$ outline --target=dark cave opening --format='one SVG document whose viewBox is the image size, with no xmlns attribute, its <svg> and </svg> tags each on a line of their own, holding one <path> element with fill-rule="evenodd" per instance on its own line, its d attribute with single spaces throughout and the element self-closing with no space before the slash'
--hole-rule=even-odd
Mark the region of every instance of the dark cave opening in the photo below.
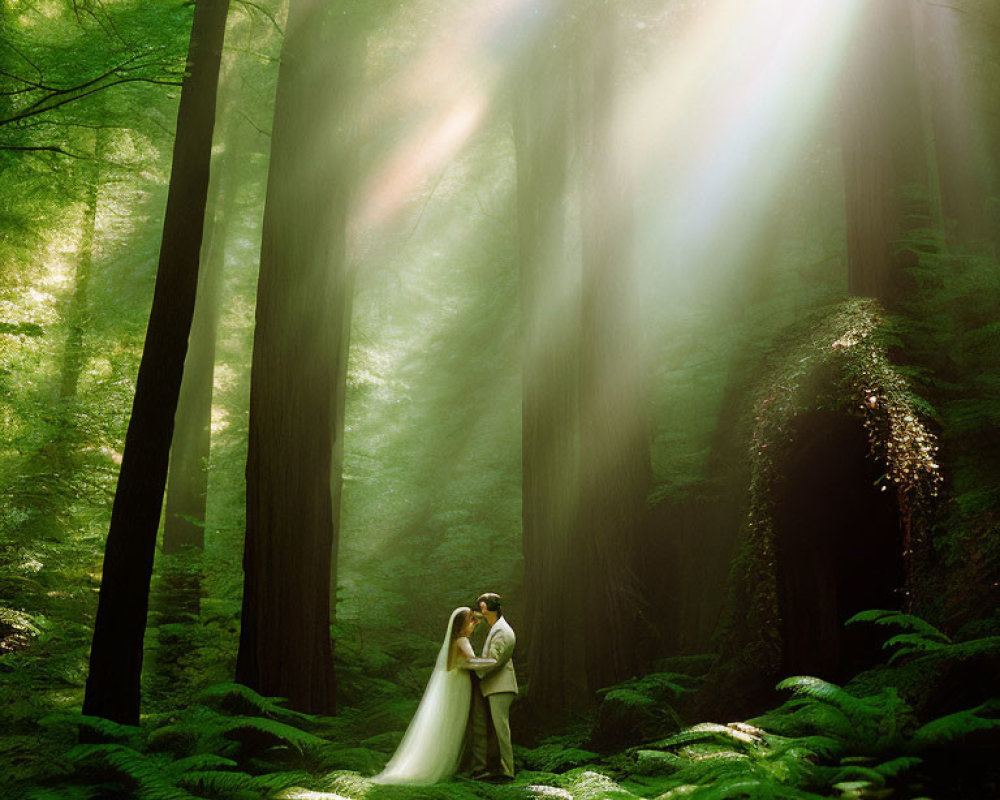
<svg viewBox="0 0 1000 800">
<path fill-rule="evenodd" d="M 894 487 L 882 480 L 883 468 L 870 456 L 867 437 L 860 419 L 841 412 L 813 410 L 794 420 L 789 455 L 778 467 L 780 478 L 774 488 L 774 526 L 779 606 L 782 618 L 783 674 L 813 674 L 838 683 L 884 659 L 880 646 L 886 634 L 871 625 L 843 625 L 857 611 L 872 608 L 901 608 L 904 573 L 899 514 Z"/>
</svg>

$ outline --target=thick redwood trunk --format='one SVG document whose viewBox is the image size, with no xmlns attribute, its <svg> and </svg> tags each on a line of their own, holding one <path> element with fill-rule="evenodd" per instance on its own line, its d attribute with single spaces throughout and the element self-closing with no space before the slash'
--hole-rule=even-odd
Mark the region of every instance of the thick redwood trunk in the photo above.
<svg viewBox="0 0 1000 800">
<path fill-rule="evenodd" d="M 926 163 L 915 69 L 912 20 L 909 0 L 882 0 L 867 5 L 867 14 L 859 25 L 858 40 L 845 70 L 841 101 L 841 135 L 847 218 L 848 291 L 853 295 L 876 297 L 888 305 L 894 304 L 905 287 L 906 271 L 913 257 L 898 245 L 905 232 L 926 224 Z"/>
<path fill-rule="evenodd" d="M 321 0 L 292 0 L 278 81 L 258 289 L 251 385 L 249 446 L 247 468 L 247 526 L 244 559 L 245 579 L 237 680 L 265 694 L 287 697 L 292 707 L 307 712 L 333 713 L 336 691 L 331 638 L 331 574 L 335 574 L 336 539 L 339 511 L 333 502 L 341 476 L 331 468 L 343 424 L 336 419 L 342 409 L 351 297 L 345 250 L 347 198 L 352 175 L 351 94 L 363 55 L 360 37 L 350 27 L 352 19 Z"/>
<path fill-rule="evenodd" d="M 580 430 L 580 488 L 576 532 L 583 614 L 587 631 L 587 676 L 591 691 L 631 677 L 639 661 L 636 648 L 637 618 L 640 613 L 640 592 L 635 572 L 638 540 L 650 480 L 649 433 L 642 376 L 637 279 L 632 246 L 632 213 L 628 180 L 614 133 L 615 106 L 618 59 L 615 10 L 601 3 L 595 7 L 584 37 L 586 58 L 580 96 L 584 172 L 581 204 L 582 238 L 582 319 L 579 384 Z"/>
<path fill-rule="evenodd" d="M 142 654 L 152 565 L 167 469 L 172 430 L 195 298 L 206 199 L 219 69 L 228 5 L 227 0 L 199 0 L 195 6 L 188 62 L 188 71 L 181 93 L 171 175 L 156 284 L 106 546 L 103 572 L 83 712 L 135 726 L 139 719 Z"/>
<path fill-rule="evenodd" d="M 586 693 L 582 638 L 573 621 L 576 574 L 572 567 L 571 539 L 576 481 L 576 397 L 579 292 L 577 270 L 567 246 L 566 196 L 568 149 L 570 72 L 561 48 L 552 44 L 557 35 L 548 31 L 536 42 L 515 96 L 514 122 L 517 168 L 517 190 L 522 332 L 522 544 L 524 557 L 526 621 L 524 639 L 532 695 L 531 714 L 549 722 Z"/>
</svg>

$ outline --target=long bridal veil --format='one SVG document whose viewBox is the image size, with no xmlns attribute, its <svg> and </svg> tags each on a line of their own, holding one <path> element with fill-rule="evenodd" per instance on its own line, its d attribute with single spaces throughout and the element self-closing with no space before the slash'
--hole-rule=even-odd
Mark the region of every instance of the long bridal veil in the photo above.
<svg viewBox="0 0 1000 800">
<path fill-rule="evenodd" d="M 372 779 L 377 784 L 429 784 L 448 778 L 458 769 L 471 700 L 471 677 L 465 669 L 448 669 L 448 655 L 451 642 L 451 629 L 458 614 L 468 611 L 466 606 L 454 610 L 450 616 L 443 643 L 437 657 L 436 663 L 418 708 L 393 756 L 382 772 Z"/>
</svg>

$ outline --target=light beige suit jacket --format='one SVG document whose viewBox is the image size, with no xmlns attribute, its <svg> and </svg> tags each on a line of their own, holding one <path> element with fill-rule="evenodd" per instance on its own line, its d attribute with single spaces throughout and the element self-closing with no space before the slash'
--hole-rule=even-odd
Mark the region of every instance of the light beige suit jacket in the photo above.
<svg viewBox="0 0 1000 800">
<path fill-rule="evenodd" d="M 518 693 L 518 687 L 512 657 L 517 639 L 513 630 L 503 617 L 500 617 L 491 628 L 483 647 L 482 657 L 497 659 L 496 665 L 476 670 L 480 678 L 480 690 L 483 696 L 504 692 Z"/>
</svg>

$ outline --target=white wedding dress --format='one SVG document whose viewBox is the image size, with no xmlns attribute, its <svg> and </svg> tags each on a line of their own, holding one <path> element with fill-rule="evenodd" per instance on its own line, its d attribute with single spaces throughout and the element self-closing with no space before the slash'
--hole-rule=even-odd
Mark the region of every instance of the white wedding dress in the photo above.
<svg viewBox="0 0 1000 800">
<path fill-rule="evenodd" d="M 469 671 L 457 664 L 448 670 L 449 651 L 451 644 L 451 631 L 456 615 L 469 609 L 459 608 L 453 611 L 448 623 L 443 644 L 438 654 L 435 666 L 415 715 L 411 721 L 398 748 L 382 772 L 371 779 L 378 784 L 431 784 L 447 779 L 456 772 L 462 752 L 470 708 L 472 681 Z"/>
</svg>

